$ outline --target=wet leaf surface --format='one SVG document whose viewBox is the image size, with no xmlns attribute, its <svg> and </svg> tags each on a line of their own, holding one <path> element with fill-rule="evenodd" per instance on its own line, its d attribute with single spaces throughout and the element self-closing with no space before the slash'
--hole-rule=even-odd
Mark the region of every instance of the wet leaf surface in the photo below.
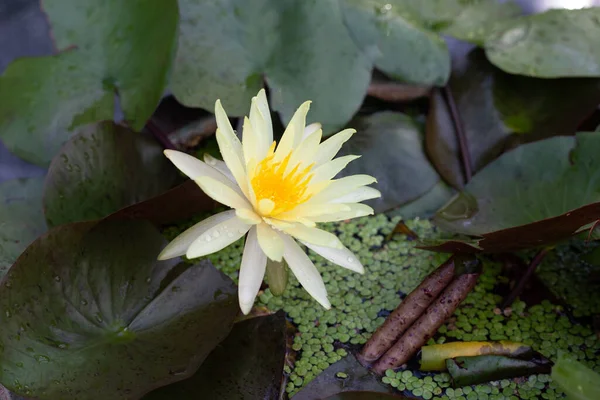
<svg viewBox="0 0 600 400">
<path fill-rule="evenodd" d="M 66 223 L 101 218 L 120 209 L 161 194 L 169 189 L 181 178 L 177 171 L 163 154 L 162 149 L 155 140 L 110 122 L 103 122 L 87 126 L 69 140 L 52 161 L 47 176 L 44 191 L 44 205 L 46 217 L 49 225 L 54 226 Z"/>
<path fill-rule="evenodd" d="M 84 124 L 113 118 L 116 94 L 126 119 L 135 130 L 141 129 L 156 107 L 163 92 L 176 40 L 178 13 L 177 2 L 173 0 L 150 2 L 137 0 L 124 3 L 118 0 L 105 1 L 100 5 L 92 0 L 74 2 L 66 0 L 48 0 L 43 2 L 43 8 L 49 19 L 57 48 L 63 52 L 55 56 L 19 59 L 9 66 L 0 80 L 0 130 L 3 141 L 12 152 L 33 163 L 47 165 L 69 136 L 73 128 Z"/>
<path fill-rule="evenodd" d="M 434 33 L 409 23 L 394 10 L 385 13 L 387 1 L 379 0 L 308 1 L 300 0 L 266 1 L 221 0 L 214 2 L 204 2 L 197 0 L 180 1 L 181 20 L 179 44 L 171 82 L 174 94 L 185 105 L 213 110 L 215 99 L 220 98 L 229 115 L 238 116 L 247 114 L 251 98 L 263 85 L 263 79 L 271 90 L 272 108 L 280 113 L 286 124 L 299 104 L 310 98 L 313 102 L 309 120 L 323 123 L 325 133 L 329 134 L 347 123 L 360 106 L 367 91 L 373 66 L 407 82 L 419 84 L 444 84 L 449 72 L 449 57 L 444 42 Z"/>
<path fill-rule="evenodd" d="M 407 116 L 403 114 L 391 112 L 381 112 L 376 114 L 354 120 L 352 126 L 358 131 L 342 147 L 339 155 L 353 154 L 362 156 L 346 167 L 339 176 L 345 176 L 355 174 L 367 174 L 375 177 L 378 181 L 376 188 L 382 192 L 382 198 L 364 201 L 378 212 L 387 210 L 409 202 L 418 198 L 433 188 L 438 181 L 439 177 L 427 158 L 423 149 L 423 136 L 417 123 Z"/>
<path fill-rule="evenodd" d="M 43 178 L 26 178 L 7 181 L 0 183 L 0 279 L 8 270 L 25 248 L 47 229 L 42 209 L 42 200 Z"/>
<path fill-rule="evenodd" d="M 248 319 L 235 324 L 230 334 L 208 357 L 197 372 L 190 379 L 161 388 L 145 396 L 143 400 L 165 400 L 170 399 L 187 400 L 198 399 L 198 394 L 207 399 L 232 400 L 247 399 L 276 399 L 280 395 L 286 349 L 286 325 L 285 314 L 281 311 L 276 314 Z"/>
<path fill-rule="evenodd" d="M 600 134 L 592 133 L 578 133 L 575 137 L 557 137 L 521 146 L 503 155 L 475 176 L 459 197 L 438 212 L 434 220 L 441 227 L 451 232 L 484 237 L 476 242 L 481 250 L 488 252 L 510 251 L 555 243 L 570 236 L 583 227 L 600 218 L 600 191 L 597 182 L 600 177 L 600 162 L 596 155 L 600 149 Z M 460 241 L 441 241 L 430 243 L 423 248 L 441 251 L 479 251 L 472 246 Z"/>
<path fill-rule="evenodd" d="M 326 399 L 336 395 L 340 395 L 344 392 L 362 391 L 373 392 L 384 394 L 391 394 L 394 392 L 392 387 L 383 384 L 378 376 L 371 372 L 360 363 L 351 352 L 347 357 L 331 365 L 308 384 L 300 391 L 294 395 L 294 400 L 305 400 Z"/>
<path fill-rule="evenodd" d="M 580 10 L 550 10 L 544 13 L 508 20 L 499 25 L 495 33 L 487 38 L 485 42 L 486 53 L 492 63 L 509 73 L 546 78 L 567 77 L 600 77 L 600 50 L 597 45 L 597 39 L 600 35 L 600 10 L 596 6 Z"/>
<path fill-rule="evenodd" d="M 229 332 L 238 309 L 235 284 L 206 261 L 193 266 L 178 264 L 177 259 L 157 262 L 156 257 L 166 243 L 156 228 L 146 222 L 111 221 L 102 223 L 84 222 L 58 226 L 31 244 L 3 279 L 0 294 L 0 351 L 1 383 L 10 390 L 26 397 L 50 399 L 125 399 L 138 398 L 152 389 L 184 379 L 191 375 L 210 352 Z"/>
<path fill-rule="evenodd" d="M 528 360 L 517 359 L 505 356 L 495 355 L 480 355 L 482 356 L 464 357 L 458 357 L 446 360 L 446 366 L 452 378 L 453 384 L 456 387 L 466 386 L 503 379 L 536 374 L 546 374 L 551 371 L 552 363 L 541 356 Z"/>
</svg>

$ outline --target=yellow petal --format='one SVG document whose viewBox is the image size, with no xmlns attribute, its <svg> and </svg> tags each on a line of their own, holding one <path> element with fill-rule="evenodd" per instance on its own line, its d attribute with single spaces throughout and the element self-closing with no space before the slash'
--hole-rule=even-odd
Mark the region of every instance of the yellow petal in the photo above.
<svg viewBox="0 0 600 400">
<path fill-rule="evenodd" d="M 245 160 L 257 159 L 258 145 L 257 132 L 255 132 L 253 127 L 248 117 L 245 116 L 243 126 L 243 136 L 242 145 Z"/>
<path fill-rule="evenodd" d="M 259 224 L 259 223 L 263 222 L 262 218 L 253 211 L 253 210 L 245 208 L 239 208 L 237 209 L 236 210 L 236 215 L 242 220 L 247 223 L 251 225 Z"/>
<path fill-rule="evenodd" d="M 243 314 L 247 315 L 251 310 L 258 292 L 262 283 L 265 274 L 266 264 L 266 256 L 260 247 L 257 238 L 257 229 L 255 225 L 250 230 L 246 239 L 240 267 L 238 291 L 239 304 Z"/>
<path fill-rule="evenodd" d="M 322 130 L 320 129 L 311 134 L 310 136 L 305 139 L 294 149 L 286 170 L 286 173 L 288 173 L 300 163 L 299 169 L 302 170 L 310 165 L 320 143 L 322 135 Z"/>
<path fill-rule="evenodd" d="M 275 203 L 272 200 L 265 198 L 258 201 L 258 210 L 261 215 L 268 215 L 272 212 L 275 207 Z"/>
<path fill-rule="evenodd" d="M 331 203 L 356 203 L 367 200 L 381 197 L 381 192 L 374 188 L 367 186 L 362 186 L 351 192 L 331 200 Z"/>
<path fill-rule="evenodd" d="M 308 227 L 300 224 L 296 224 L 293 226 L 282 229 L 283 232 L 300 240 L 326 247 L 338 248 L 342 248 L 343 246 L 337 236 L 329 232 L 316 228 Z"/>
<path fill-rule="evenodd" d="M 345 204 L 302 204 L 290 211 L 282 213 L 277 215 L 277 219 L 294 222 L 302 218 L 313 217 L 326 214 L 329 214 L 346 211 L 350 211 L 350 207 Z"/>
<path fill-rule="evenodd" d="M 260 246 L 266 255 L 272 260 L 277 261 L 281 261 L 283 256 L 284 248 L 283 242 L 279 234 L 266 223 L 261 224 L 257 225 L 258 243 L 259 241 Z"/>
<path fill-rule="evenodd" d="M 346 205 L 350 206 L 350 211 L 345 211 L 329 214 L 325 214 L 318 216 L 309 218 L 315 222 L 331 222 L 345 220 L 374 214 L 374 210 L 370 207 L 364 204 L 360 203 L 351 203 Z"/>
<path fill-rule="evenodd" d="M 240 219 L 236 216 L 226 221 L 220 223 L 207 230 L 190 245 L 186 253 L 186 257 L 190 258 L 195 258 L 211 254 L 222 249 L 242 237 L 249 230 L 251 226 Z"/>
<path fill-rule="evenodd" d="M 340 266 L 361 274 L 364 274 L 364 268 L 360 261 L 350 250 L 345 247 L 338 249 L 320 246 L 303 241 L 302 243 L 310 249 L 324 258 L 333 263 Z"/>
<path fill-rule="evenodd" d="M 327 292 L 322 279 L 318 271 L 306 254 L 294 241 L 292 238 L 286 235 L 281 235 L 284 245 L 284 257 L 290 269 L 294 274 L 300 283 L 309 294 L 326 309 L 330 309 L 331 305 L 327 297 Z"/>
<path fill-rule="evenodd" d="M 352 161 L 360 158 L 360 156 L 354 155 L 346 155 L 348 156 L 343 156 L 323 164 L 316 168 L 313 173 L 313 177 L 311 180 L 311 184 L 312 184 L 332 179 L 348 165 Z"/>
<path fill-rule="evenodd" d="M 233 129 L 221 104 L 220 99 L 215 102 L 215 114 L 218 128 L 216 132 L 216 137 L 221 154 L 225 163 L 235 178 L 243 193 L 247 195 L 247 188 L 244 158 L 242 145 Z"/>
<path fill-rule="evenodd" d="M 316 131 L 320 129 L 322 129 L 322 127 L 321 123 L 320 123 L 314 122 L 316 123 L 309 124 L 309 125 L 305 127 L 303 134 L 302 140 L 306 139 L 309 136 Z"/>
<path fill-rule="evenodd" d="M 220 172 L 225 176 L 231 181 L 237 185 L 234 177 L 224 161 L 218 159 L 214 157 L 207 153 L 205 153 L 203 157 L 206 164 Z"/>
<path fill-rule="evenodd" d="M 351 129 L 346 129 L 328 138 L 328 139 L 321 143 L 316 154 L 313 158 L 316 166 L 323 164 L 333 159 L 333 158 L 339 151 L 341 147 L 357 130 Z"/>
<path fill-rule="evenodd" d="M 205 193 L 216 201 L 232 208 L 242 208 L 251 209 L 252 207 L 245 197 L 236 192 L 226 185 L 221 182 L 209 177 L 201 177 L 195 180 L 196 182 Z"/>
<path fill-rule="evenodd" d="M 275 152 L 274 162 L 278 162 L 285 158 L 300 141 L 302 137 L 305 128 L 306 116 L 310 107 L 311 101 L 306 101 L 299 107 L 293 116 L 284 132 Z"/>
<path fill-rule="evenodd" d="M 182 233 L 170 242 L 161 252 L 158 257 L 159 260 L 164 260 L 185 255 L 190 245 L 200 236 L 210 229 L 218 225 L 235 217 L 236 214 L 234 210 L 229 210 L 214 215 L 194 225 Z"/>
<path fill-rule="evenodd" d="M 268 102 L 266 96 L 265 90 L 261 89 L 257 95 L 257 96 L 252 99 L 250 114 L 249 118 L 257 138 L 257 159 L 262 159 L 265 157 L 270 145 L 273 141 L 273 137 L 272 122 Z"/>
</svg>

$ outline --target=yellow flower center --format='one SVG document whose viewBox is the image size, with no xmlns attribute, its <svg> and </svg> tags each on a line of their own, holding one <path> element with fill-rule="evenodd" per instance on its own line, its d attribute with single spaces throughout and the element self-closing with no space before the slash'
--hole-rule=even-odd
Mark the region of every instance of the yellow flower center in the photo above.
<svg viewBox="0 0 600 400">
<path fill-rule="evenodd" d="M 273 142 L 266 157 L 261 162 L 257 164 L 251 183 L 253 189 L 257 200 L 259 211 L 263 216 L 275 216 L 283 212 L 289 211 L 310 199 L 311 194 L 307 194 L 308 185 L 312 176 L 310 173 L 313 164 L 299 171 L 300 164 L 295 165 L 293 169 L 286 173 L 291 156 L 291 151 L 282 161 L 274 162 L 274 156 L 275 142 Z"/>
</svg>

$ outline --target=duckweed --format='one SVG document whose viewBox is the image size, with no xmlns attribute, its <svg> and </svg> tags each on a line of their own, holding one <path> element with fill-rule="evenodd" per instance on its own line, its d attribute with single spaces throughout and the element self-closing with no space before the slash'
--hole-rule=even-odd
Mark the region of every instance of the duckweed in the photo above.
<svg viewBox="0 0 600 400">
<path fill-rule="evenodd" d="M 256 304 L 274 311 L 283 309 L 298 329 L 291 348 L 297 352 L 295 364 L 285 369 L 287 376 L 286 392 L 292 396 L 329 366 L 346 356 L 349 350 L 359 349 L 407 293 L 414 289 L 426 275 L 447 259 L 447 255 L 418 250 L 406 236 L 398 234 L 385 241 L 399 219 L 379 215 L 338 223 L 322 224 L 323 228 L 336 233 L 345 245 L 357 254 L 367 270 L 363 276 L 331 264 L 312 252 L 308 254 L 322 275 L 332 304 L 331 310 L 324 310 L 300 286 L 292 275 L 282 296 L 274 296 L 268 288 L 258 294 Z M 458 340 L 511 340 L 525 342 L 552 360 L 561 352 L 567 352 L 595 370 L 600 371 L 600 342 L 589 326 L 572 323 L 562 307 L 546 301 L 530 307 L 518 300 L 506 311 L 496 308 L 502 297 L 494 292 L 499 283 L 506 283 L 508 278 L 501 276 L 501 264 L 486 260 L 484 270 L 476 286 L 453 316 L 442 326 L 430 343 L 441 343 Z M 563 393 L 547 374 L 453 389 L 448 373 L 425 374 L 415 370 L 388 371 L 380 380 L 405 394 L 425 399 L 461 400 L 482 399 L 553 399 L 563 397 Z M 589 315 L 600 311 L 598 292 L 580 291 L 580 284 L 592 285 L 587 282 L 592 266 L 581 267 L 577 252 L 583 251 L 583 246 L 571 244 L 557 250 L 546 258 L 539 272 L 540 276 L 557 295 L 573 304 L 576 315 Z M 216 267 L 236 281 L 243 247 L 243 238 L 225 249 L 208 257 Z M 414 219 L 406 222 L 408 227 L 422 237 L 432 237 L 438 233 L 428 220 Z M 169 240 L 206 215 L 184 224 L 164 231 Z M 338 373 L 337 379 L 345 379 L 342 373 Z M 579 284 L 569 283 L 573 277 Z"/>
</svg>

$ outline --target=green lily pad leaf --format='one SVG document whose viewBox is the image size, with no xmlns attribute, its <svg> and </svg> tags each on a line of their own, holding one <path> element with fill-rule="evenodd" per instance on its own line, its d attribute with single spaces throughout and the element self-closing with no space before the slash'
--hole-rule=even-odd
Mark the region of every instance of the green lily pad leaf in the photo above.
<svg viewBox="0 0 600 400">
<path fill-rule="evenodd" d="M 252 318 L 235 324 L 230 334 L 208 357 L 194 376 L 184 381 L 158 389 L 144 397 L 143 400 L 197 400 L 200 393 L 206 399 L 232 400 L 247 399 L 276 399 L 280 395 L 286 350 L 286 323 L 285 314 L 281 311 L 273 315 Z"/>
<path fill-rule="evenodd" d="M 597 39 L 600 35 L 600 9 L 593 7 L 580 10 L 552 10 L 539 14 L 503 21 L 485 42 L 486 54 L 492 63 L 509 73 L 546 78 L 569 77 L 600 77 L 600 50 L 597 45 Z"/>
<path fill-rule="evenodd" d="M 47 230 L 42 208 L 42 192 L 44 179 L 40 178 L 17 179 L 0 183 L 0 280 L 15 261 L 31 242 Z"/>
<path fill-rule="evenodd" d="M 18 59 L 10 65 L 0 79 L 0 135 L 6 146 L 21 158 L 40 165 L 47 165 L 74 128 L 84 124 L 113 118 L 116 94 L 128 122 L 135 130 L 141 129 L 158 104 L 164 89 L 176 40 L 178 13 L 177 2 L 173 0 L 164 1 L 149 5 L 146 1 L 136 0 L 123 3 L 117 0 L 106 1 L 100 5 L 92 0 L 74 2 L 65 0 L 48 0 L 43 2 L 43 7 L 51 22 L 53 35 L 60 50 L 78 47 L 54 56 Z"/>
<path fill-rule="evenodd" d="M 102 122 L 84 127 L 67 142 L 53 160 L 48 171 L 44 192 L 44 207 L 47 220 L 50 226 L 79 221 L 102 218 L 120 209 L 161 194 L 172 187 L 179 178 L 178 172 L 163 154 L 160 146 L 152 139 L 110 122 Z"/>
<path fill-rule="evenodd" d="M 546 80 L 507 74 L 490 64 L 481 49 L 469 50 L 460 47 L 454 52 L 455 58 L 454 67 L 448 84 L 454 97 L 464 130 L 474 172 L 479 170 L 501 154 L 507 147 L 515 147 L 522 143 L 560 134 L 573 134 L 579 125 L 597 106 L 600 101 L 600 79 L 566 79 Z M 441 176 L 454 187 L 461 188 L 464 184 L 464 174 L 453 122 L 445 99 L 441 92 L 434 91 L 426 128 L 426 141 L 427 153 Z M 571 102 L 565 103 L 563 98 L 571 98 Z"/>
<path fill-rule="evenodd" d="M 353 392 L 344 392 L 328 397 L 327 400 L 389 400 L 408 399 L 407 397 L 394 394 L 379 393 L 375 392 L 361 391 L 355 391 Z"/>
<path fill-rule="evenodd" d="M 339 176 L 344 176 L 356 174 L 367 174 L 375 177 L 379 183 L 373 186 L 382 192 L 382 197 L 377 199 L 365 201 L 379 213 L 409 202 L 418 198 L 426 193 L 435 186 L 439 179 L 438 175 L 427 159 L 423 147 L 423 136 L 418 125 L 409 117 L 403 114 L 385 111 L 355 120 L 351 125 L 358 131 L 342 147 L 340 155 L 354 154 L 362 156 L 348 165 Z"/>
<path fill-rule="evenodd" d="M 389 211 L 385 213 L 391 217 L 400 216 L 404 219 L 421 218 L 431 218 L 437 210 L 450 200 L 456 192 L 443 181 L 440 180 L 433 188 L 417 199 Z"/>
<path fill-rule="evenodd" d="M 461 40 L 483 46 L 484 41 L 494 30 L 500 22 L 522 14 L 522 10 L 518 4 L 512 1 L 479 0 L 396 0 L 396 4 L 406 12 L 411 12 L 414 19 L 419 21 L 430 30 L 454 37 Z M 390 4 L 394 4 L 393 0 Z"/>
<path fill-rule="evenodd" d="M 157 262 L 156 257 L 166 242 L 157 229 L 146 221 L 91 221 L 58 226 L 31 244 L 3 279 L 0 294 L 0 323 L 3 328 L 0 333 L 0 381 L 6 388 L 22 396 L 49 399 L 70 399 L 93 400 L 138 398 L 152 389 L 190 377 L 219 342 L 227 336 L 238 311 L 235 284 L 206 261 L 193 266 L 178 264 L 177 259 Z"/>
<path fill-rule="evenodd" d="M 513 250 L 550 244 L 565 239 L 575 233 L 582 227 L 600 219 L 600 187 L 598 181 L 600 174 L 600 159 L 596 156 L 600 150 L 600 135 L 594 132 L 578 134 L 574 137 L 559 136 L 521 146 L 504 154 L 477 174 L 465 188 L 463 192 L 438 212 L 434 220 L 439 226 L 451 232 L 484 237 L 476 243 L 484 251 L 492 252 Z M 439 243 L 431 248 L 443 246 Z"/>
<path fill-rule="evenodd" d="M 271 89 L 272 109 L 279 112 L 286 124 L 300 104 L 309 99 L 313 101 L 310 119 L 322 123 L 327 134 L 347 123 L 360 106 L 366 93 L 374 63 L 385 71 L 414 83 L 427 84 L 431 83 L 444 84 L 449 73 L 449 58 L 444 42 L 436 35 L 395 15 L 381 15 L 375 6 L 387 4 L 381 0 L 348 0 L 308 1 L 300 0 L 262 1 L 224 0 L 208 2 L 197 0 L 183 0 L 179 2 L 181 14 L 179 45 L 171 82 L 174 95 L 185 105 L 213 110 L 215 99 L 220 98 L 229 114 L 235 116 L 247 114 L 251 98 L 263 87 L 263 78 Z"/>
<path fill-rule="evenodd" d="M 599 398 L 600 394 L 600 389 L 598 386 L 599 374 L 579 361 L 573 359 L 566 355 L 562 354 L 552 369 L 552 380 L 558 384 L 564 391 L 567 395 L 569 399 L 578 400 L 591 400 Z"/>
<path fill-rule="evenodd" d="M 379 393 L 384 394 L 392 394 L 394 391 L 392 387 L 385 385 L 381 382 L 381 378 L 373 373 L 356 359 L 355 355 L 351 353 L 346 357 L 331 365 L 308 384 L 304 388 L 294 395 L 294 400 L 303 400 L 326 399 L 347 392 L 362 391 Z"/>
</svg>

